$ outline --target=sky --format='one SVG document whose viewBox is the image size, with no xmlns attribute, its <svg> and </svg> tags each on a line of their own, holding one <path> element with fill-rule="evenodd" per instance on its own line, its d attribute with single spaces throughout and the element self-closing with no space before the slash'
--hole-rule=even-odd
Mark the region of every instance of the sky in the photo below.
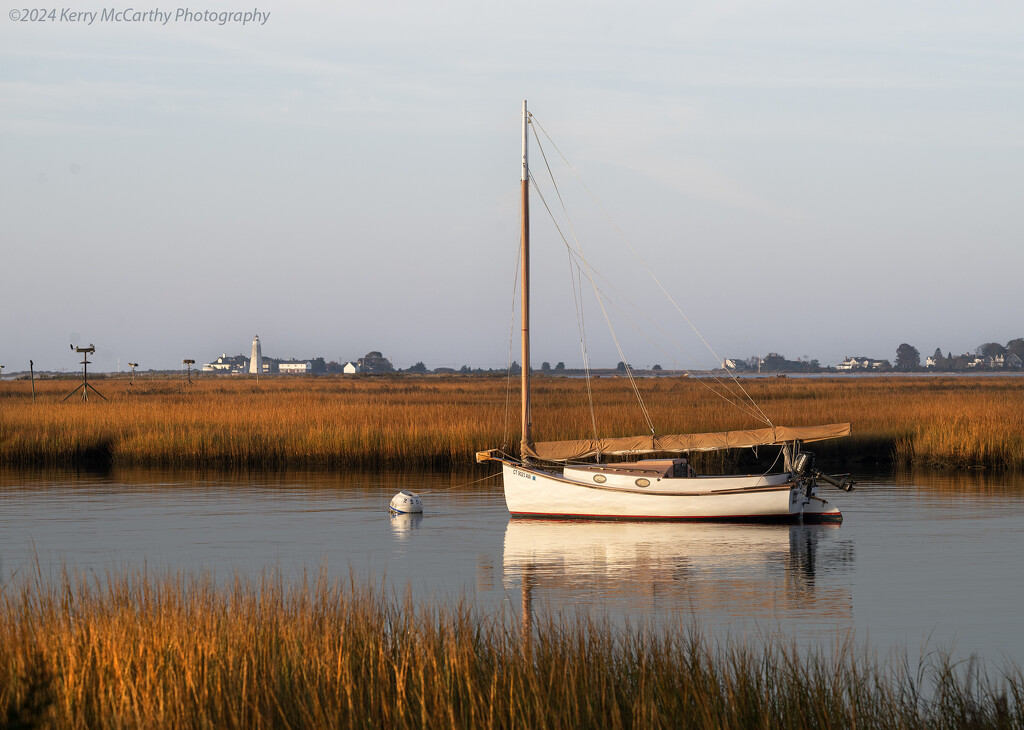
<svg viewBox="0 0 1024 730">
<path fill-rule="evenodd" d="M 147 16 L 72 21 L 69 16 L 23 21 L 23 8 L 7 1 L 0 19 L 0 362 L 8 373 L 27 369 L 76 371 L 80 359 L 67 345 L 95 344 L 95 370 L 163 369 L 248 351 L 257 333 L 265 355 L 345 361 L 378 349 L 396 365 L 503 367 L 518 355 L 513 318 L 518 230 L 522 99 L 558 149 L 541 136 L 553 168 L 560 151 L 572 165 L 555 176 L 580 245 L 603 290 L 667 319 L 640 332 L 624 320 L 614 324 L 621 350 L 603 332 L 604 316 L 592 296 L 580 306 L 591 365 L 707 367 L 720 358 L 778 353 L 834 364 L 851 354 L 894 360 L 899 343 L 958 353 L 1024 336 L 1019 283 L 1024 265 L 1024 4 L 1017 2 L 526 2 L 515 4 L 456 0 L 384 2 L 64 6 L 77 12 L 133 11 Z M 533 359 L 576 367 L 583 358 L 566 248 L 536 195 L 533 204 Z M 543 199 L 561 209 L 538 152 L 530 160 Z M 189 19 L 184 12 L 260 12 L 251 21 Z M 660 283 L 650 278 L 623 240 L 635 249 Z M 576 172 L 591 193 L 573 193 Z M 711 346 L 706 350 L 680 311 Z"/>
</svg>

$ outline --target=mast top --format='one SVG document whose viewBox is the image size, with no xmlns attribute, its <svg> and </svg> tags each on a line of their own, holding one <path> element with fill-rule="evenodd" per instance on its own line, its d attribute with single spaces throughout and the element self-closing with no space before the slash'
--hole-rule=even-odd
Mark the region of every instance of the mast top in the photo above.
<svg viewBox="0 0 1024 730">
<path fill-rule="evenodd" d="M 528 161 L 527 127 L 529 116 L 527 108 L 527 101 L 523 100 L 522 112 L 523 118 L 522 162 L 522 168 L 521 181 L 525 182 L 529 180 Z"/>
</svg>

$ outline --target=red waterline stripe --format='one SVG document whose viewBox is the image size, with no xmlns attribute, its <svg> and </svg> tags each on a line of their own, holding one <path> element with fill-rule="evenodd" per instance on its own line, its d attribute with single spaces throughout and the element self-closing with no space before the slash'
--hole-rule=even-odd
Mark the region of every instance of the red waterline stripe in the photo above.
<svg viewBox="0 0 1024 730">
<path fill-rule="evenodd" d="M 788 521 L 795 522 L 803 520 L 805 522 L 842 522 L 842 513 L 826 513 L 796 514 L 789 513 L 770 515 L 731 515 L 709 516 L 673 516 L 594 514 L 510 512 L 513 517 L 568 519 L 628 520 L 643 521 L 700 521 L 704 522 L 727 521 Z"/>
</svg>

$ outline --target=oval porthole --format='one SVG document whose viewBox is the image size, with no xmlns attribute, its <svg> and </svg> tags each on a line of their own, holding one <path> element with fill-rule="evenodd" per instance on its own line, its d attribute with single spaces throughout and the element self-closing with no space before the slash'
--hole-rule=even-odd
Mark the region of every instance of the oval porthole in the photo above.
<svg viewBox="0 0 1024 730">
<path fill-rule="evenodd" d="M 648 487 L 651 483 L 649 479 L 645 478 L 637 478 L 635 484 L 639 487 Z"/>
<path fill-rule="evenodd" d="M 607 480 L 606 476 L 602 474 L 596 474 L 593 478 L 596 483 L 602 484 L 606 482 Z"/>
</svg>

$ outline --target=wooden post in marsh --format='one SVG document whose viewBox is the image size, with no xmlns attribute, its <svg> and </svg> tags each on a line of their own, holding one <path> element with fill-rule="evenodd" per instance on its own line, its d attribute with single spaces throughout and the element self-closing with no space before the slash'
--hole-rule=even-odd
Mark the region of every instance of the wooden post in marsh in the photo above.
<svg viewBox="0 0 1024 730">
<path fill-rule="evenodd" d="M 83 355 L 83 360 L 81 363 L 83 366 L 83 383 L 65 397 L 62 402 L 67 400 L 79 390 L 83 390 L 83 402 L 87 401 L 88 391 L 90 389 L 103 400 L 108 400 L 101 393 L 88 383 L 87 377 L 88 359 L 88 355 L 95 353 L 95 346 L 91 344 L 87 347 L 77 347 L 73 344 L 70 346 L 73 351 Z"/>
<path fill-rule="evenodd" d="M 36 399 L 34 383 L 34 363 L 30 358 L 30 375 L 32 395 L 32 402 L 34 406 Z"/>
<path fill-rule="evenodd" d="M 132 386 L 134 382 L 134 377 L 136 368 L 138 367 L 138 363 L 130 362 L 129 365 L 131 369 L 131 374 L 129 384 L 126 393 L 130 394 Z"/>
</svg>

